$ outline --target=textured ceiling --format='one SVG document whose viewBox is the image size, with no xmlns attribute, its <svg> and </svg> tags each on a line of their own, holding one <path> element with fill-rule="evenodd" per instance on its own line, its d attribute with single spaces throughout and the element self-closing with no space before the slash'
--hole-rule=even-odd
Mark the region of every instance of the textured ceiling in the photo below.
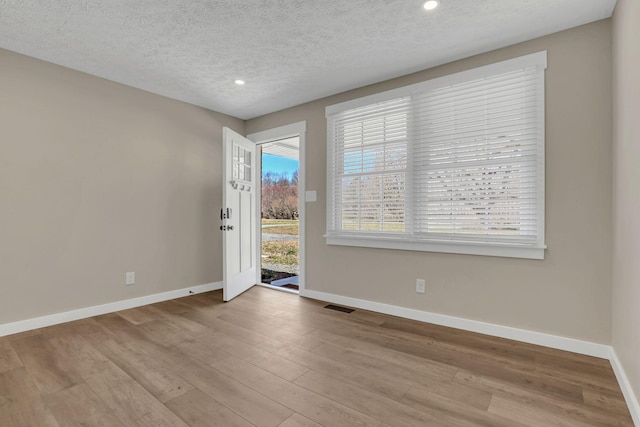
<svg viewBox="0 0 640 427">
<path fill-rule="evenodd" d="M 421 7 L 422 0 L 78 0 L 0 0 L 0 47 L 152 92 L 246 119 L 340 92 L 611 16 L 616 0 L 442 0 L 439 9 L 429 13 Z M 232 84 L 237 77 L 247 81 L 245 87 Z"/>
</svg>

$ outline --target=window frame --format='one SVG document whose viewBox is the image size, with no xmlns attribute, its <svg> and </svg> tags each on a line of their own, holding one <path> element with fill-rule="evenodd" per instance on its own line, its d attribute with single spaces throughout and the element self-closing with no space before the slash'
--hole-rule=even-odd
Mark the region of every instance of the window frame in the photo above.
<svg viewBox="0 0 640 427">
<path fill-rule="evenodd" d="M 545 249 L 545 125 L 544 121 L 545 107 L 545 70 L 547 66 L 547 51 L 541 51 L 536 53 L 464 71 L 442 77 L 348 101 L 326 107 L 327 127 L 327 193 L 326 244 L 335 245 L 462 254 L 534 259 L 544 259 Z M 536 175 L 537 185 L 536 201 L 537 235 L 535 243 L 527 244 L 514 242 L 478 241 L 476 236 L 470 240 L 459 238 L 452 240 L 433 238 L 416 237 L 410 233 L 403 235 L 381 232 L 341 231 L 330 230 L 334 222 L 334 180 L 339 176 L 334 171 L 334 141 L 332 140 L 331 117 L 338 113 L 395 99 L 409 96 L 444 87 L 534 66 L 538 68 L 537 91 L 536 95 L 537 107 Z M 409 206 L 406 220 L 410 223 L 412 214 Z M 412 179 L 411 172 L 412 166 L 408 165 L 409 171 L 407 182 Z M 407 185 L 410 192 L 414 191 L 414 182 Z M 409 141 L 409 152 L 413 144 Z"/>
</svg>

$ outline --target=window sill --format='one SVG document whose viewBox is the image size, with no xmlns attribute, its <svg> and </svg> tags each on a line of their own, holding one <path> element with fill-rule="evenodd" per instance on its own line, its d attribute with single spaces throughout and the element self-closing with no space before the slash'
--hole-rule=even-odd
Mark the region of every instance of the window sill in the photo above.
<svg viewBox="0 0 640 427">
<path fill-rule="evenodd" d="M 476 243 L 468 242 L 439 242 L 413 241 L 379 238 L 369 238 L 348 236 L 325 236 L 327 245 L 334 245 L 360 247 L 405 250 L 460 254 L 488 256 L 544 260 L 545 247 L 536 247 L 517 245 Z"/>
</svg>

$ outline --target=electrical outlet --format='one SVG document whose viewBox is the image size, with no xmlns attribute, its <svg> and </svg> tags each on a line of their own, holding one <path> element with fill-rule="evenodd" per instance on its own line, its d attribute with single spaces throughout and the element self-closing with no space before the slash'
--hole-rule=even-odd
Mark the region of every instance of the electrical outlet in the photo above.
<svg viewBox="0 0 640 427">
<path fill-rule="evenodd" d="M 424 279 L 416 279 L 416 292 L 419 293 L 425 293 L 426 289 L 426 283 Z"/>
<path fill-rule="evenodd" d="M 127 272 L 126 275 L 125 280 L 125 284 L 127 285 L 131 285 L 135 284 L 135 272 Z"/>
</svg>

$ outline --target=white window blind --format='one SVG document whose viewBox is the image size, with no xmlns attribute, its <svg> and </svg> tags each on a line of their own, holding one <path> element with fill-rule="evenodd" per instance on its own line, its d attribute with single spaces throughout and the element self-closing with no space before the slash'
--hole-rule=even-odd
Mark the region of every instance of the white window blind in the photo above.
<svg viewBox="0 0 640 427">
<path fill-rule="evenodd" d="M 333 106 L 327 108 L 328 130 L 328 190 L 327 243 L 337 244 L 537 258 L 542 258 L 544 253 L 544 70 L 546 66 L 546 52 L 539 53 Z"/>
<path fill-rule="evenodd" d="M 405 97 L 348 111 L 336 118 L 334 122 L 332 138 L 334 142 L 333 183 L 333 200 L 336 213 L 332 218 L 331 228 L 336 230 L 366 232 L 405 232 L 405 184 L 407 177 L 407 138 L 408 132 L 409 98 Z"/>
</svg>

